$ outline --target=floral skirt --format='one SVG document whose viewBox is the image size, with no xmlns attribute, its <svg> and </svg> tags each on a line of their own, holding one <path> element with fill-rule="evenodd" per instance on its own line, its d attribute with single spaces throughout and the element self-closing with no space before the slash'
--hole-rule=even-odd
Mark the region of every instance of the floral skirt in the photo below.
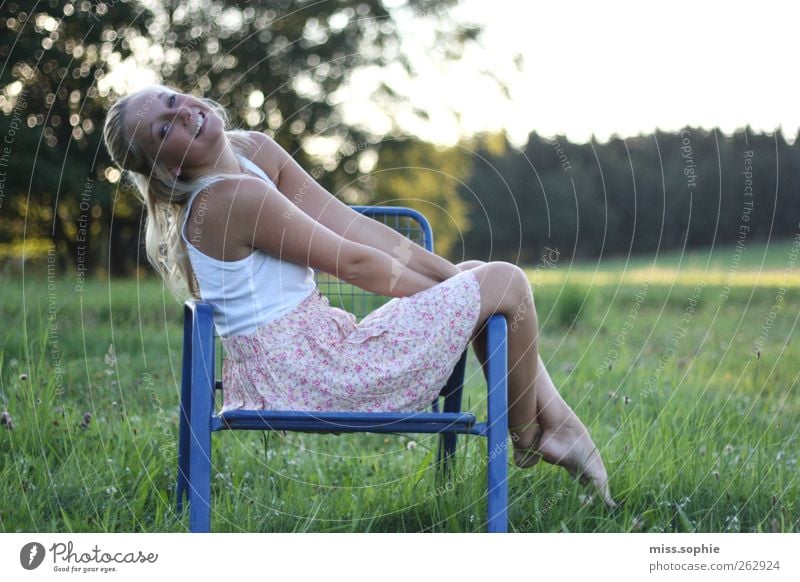
<svg viewBox="0 0 800 582">
<path fill-rule="evenodd" d="M 437 397 L 470 341 L 479 317 L 480 297 L 478 281 L 472 271 L 465 271 L 413 296 L 392 299 L 357 323 L 354 315 L 330 305 L 328 299 L 316 289 L 290 312 L 263 326 L 252 334 L 223 337 L 222 342 L 227 355 L 223 364 L 223 411 L 239 409 L 334 411 L 422 411 Z"/>
</svg>

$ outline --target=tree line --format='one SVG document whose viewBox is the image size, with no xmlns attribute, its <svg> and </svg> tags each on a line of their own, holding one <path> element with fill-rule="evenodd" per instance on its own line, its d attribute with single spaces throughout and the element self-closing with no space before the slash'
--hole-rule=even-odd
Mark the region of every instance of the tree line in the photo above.
<svg viewBox="0 0 800 582">
<path fill-rule="evenodd" d="M 545 138 L 533 132 L 524 146 L 514 150 L 503 135 L 485 136 L 476 140 L 468 155 L 471 161 L 469 178 L 457 191 L 468 209 L 463 241 L 456 253 L 475 258 L 534 263 L 549 249 L 557 249 L 562 256 L 585 258 L 643 253 L 686 247 L 690 248 L 759 240 L 792 238 L 800 229 L 800 139 L 788 144 L 781 131 L 769 134 L 745 128 L 728 135 L 716 130 L 687 127 L 675 132 L 657 132 L 625 139 L 615 137 L 606 142 L 572 143 L 563 137 Z"/>
</svg>

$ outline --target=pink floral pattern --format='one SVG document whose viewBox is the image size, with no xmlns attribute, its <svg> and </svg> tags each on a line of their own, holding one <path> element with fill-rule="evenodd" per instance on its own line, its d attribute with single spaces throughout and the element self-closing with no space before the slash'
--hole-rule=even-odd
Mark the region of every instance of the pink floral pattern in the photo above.
<svg viewBox="0 0 800 582">
<path fill-rule="evenodd" d="M 254 409 L 328 411 L 419 411 L 428 407 L 441 390 L 471 339 L 480 312 L 480 293 L 477 279 L 471 271 L 465 271 L 431 288 L 412 296 L 392 299 L 357 323 L 354 315 L 330 305 L 328 299 L 317 289 L 290 312 L 249 334 L 221 338 L 228 357 L 223 362 L 224 411 L 236 409 Z"/>
</svg>

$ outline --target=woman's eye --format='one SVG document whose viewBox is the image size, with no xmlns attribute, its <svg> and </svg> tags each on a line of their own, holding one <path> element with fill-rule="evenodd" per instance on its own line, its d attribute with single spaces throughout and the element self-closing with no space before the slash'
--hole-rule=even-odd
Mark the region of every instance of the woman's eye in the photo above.
<svg viewBox="0 0 800 582">
<path fill-rule="evenodd" d="M 170 124 L 166 123 L 161 127 L 160 135 L 163 140 L 169 128 Z M 174 106 L 176 100 L 176 96 L 177 95 L 173 94 L 169 96 L 168 101 L 169 106 L 172 107 Z"/>
</svg>

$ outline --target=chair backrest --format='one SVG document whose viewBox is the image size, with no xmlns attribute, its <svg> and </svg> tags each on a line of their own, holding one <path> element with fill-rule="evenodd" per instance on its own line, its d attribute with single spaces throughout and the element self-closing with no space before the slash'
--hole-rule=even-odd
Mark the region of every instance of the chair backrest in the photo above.
<svg viewBox="0 0 800 582">
<path fill-rule="evenodd" d="M 376 206 L 351 206 L 354 210 L 381 222 L 427 250 L 433 252 L 433 236 L 431 227 L 424 215 L 412 209 L 404 207 Z M 387 296 L 376 295 L 344 282 L 333 276 L 322 272 L 315 272 L 315 277 L 319 290 L 328 297 L 330 304 L 335 307 L 339 307 L 355 315 L 359 320 L 389 300 Z M 401 247 L 394 250 L 393 256 L 402 262 L 405 256 L 410 253 L 410 249 Z"/>
</svg>

